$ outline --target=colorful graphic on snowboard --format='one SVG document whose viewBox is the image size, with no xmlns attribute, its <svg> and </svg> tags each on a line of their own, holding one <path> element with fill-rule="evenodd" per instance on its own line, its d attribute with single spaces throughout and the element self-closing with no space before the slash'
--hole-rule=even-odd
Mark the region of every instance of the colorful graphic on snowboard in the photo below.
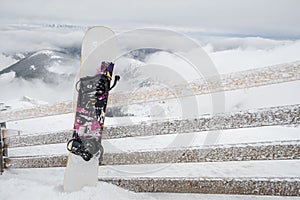
<svg viewBox="0 0 300 200">
<path fill-rule="evenodd" d="M 107 100 L 110 90 L 115 86 L 120 77 L 115 75 L 114 83 L 112 87 L 110 85 L 113 71 L 114 67 L 114 63 L 110 62 L 103 61 L 98 69 L 95 76 L 89 76 L 81 78 L 76 85 L 76 89 L 79 84 L 78 96 L 76 113 L 74 127 L 73 138 L 68 142 L 67 147 L 70 152 L 77 155 L 81 156 L 85 161 L 89 161 L 93 156 L 97 157 L 101 162 L 103 154 L 103 148 L 101 144 L 102 132 L 103 132 L 104 122 L 107 104 Z"/>
</svg>

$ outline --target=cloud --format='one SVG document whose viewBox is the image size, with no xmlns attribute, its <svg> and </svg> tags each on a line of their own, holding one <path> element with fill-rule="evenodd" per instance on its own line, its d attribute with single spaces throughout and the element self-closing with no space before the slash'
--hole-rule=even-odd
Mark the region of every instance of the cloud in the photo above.
<svg viewBox="0 0 300 200">
<path fill-rule="evenodd" d="M 44 27 L 35 28 L 19 27 L 14 27 L 8 30 L 0 30 L 0 41 L 1 45 L 0 48 L 0 52 L 22 52 L 35 51 L 43 49 L 57 49 L 76 46 L 80 48 L 82 38 L 84 34 L 84 30 L 71 30 L 55 29 Z"/>
<path fill-rule="evenodd" d="M 247 50 L 270 50 L 279 46 L 288 45 L 294 42 L 295 41 L 287 40 L 277 40 L 258 37 L 211 37 L 195 36 L 195 37 L 206 50 L 210 52 L 214 52 L 228 50 L 234 49 Z"/>
<path fill-rule="evenodd" d="M 13 0 L 1 2 L 0 15 L 1 23 L 65 23 L 89 25 L 104 25 L 119 28 L 129 29 L 150 26 L 177 27 L 180 29 L 185 28 L 188 30 L 200 29 L 210 33 L 223 33 L 266 36 L 271 37 L 285 37 L 300 38 L 300 25 L 299 27 L 300 13 L 297 11 L 300 6 L 300 2 L 296 0 L 279 0 L 275 1 L 271 0 L 248 0 L 244 1 L 234 0 L 221 1 L 217 0 L 206 1 L 202 0 L 191 0 L 187 1 L 177 0 L 149 0 L 143 1 L 137 0 L 121 1 L 123 0 L 107 1 L 102 1 L 94 0 L 90 1 L 74 0 L 67 0 L 63 1 L 55 0 L 45 2 L 36 0 L 21 1 Z"/>
<path fill-rule="evenodd" d="M 0 84 L 2 85 L 9 84 L 10 82 L 14 80 L 15 76 L 15 72 L 11 72 L 7 73 L 0 75 Z"/>
<path fill-rule="evenodd" d="M 0 102 L 5 102 L 10 100 L 19 99 L 24 96 L 28 96 L 32 98 L 44 101 L 50 103 L 52 103 L 72 100 L 74 94 L 74 81 L 67 81 L 63 82 L 58 85 L 51 85 L 47 84 L 40 80 L 36 79 L 28 81 L 23 79 L 18 78 L 14 78 L 15 73 L 11 72 L 11 73 L 4 74 L 0 76 L 1 93 L 6 95 L 1 95 Z"/>
<path fill-rule="evenodd" d="M 13 64 L 16 62 L 18 61 L 8 56 L 6 56 L 2 54 L 0 54 L 0 71 Z"/>
<path fill-rule="evenodd" d="M 260 48 L 244 48 L 246 49 L 238 48 L 215 52 L 210 52 L 208 53 L 211 58 L 215 64 L 220 74 L 223 74 L 240 71 L 256 68 L 275 65 L 279 64 L 288 63 L 296 61 L 300 61 L 300 56 L 298 52 L 300 52 L 300 40 L 296 41 L 280 41 L 283 43 L 275 43 L 278 41 L 274 41 L 272 48 L 267 44 L 262 43 Z M 265 48 L 261 48 L 264 46 L 265 44 Z"/>
</svg>

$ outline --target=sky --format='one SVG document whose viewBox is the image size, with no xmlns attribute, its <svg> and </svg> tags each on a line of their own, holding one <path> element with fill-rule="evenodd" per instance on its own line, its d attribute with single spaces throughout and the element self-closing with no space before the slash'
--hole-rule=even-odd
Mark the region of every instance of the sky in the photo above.
<svg viewBox="0 0 300 200">
<path fill-rule="evenodd" d="M 85 1 L 79 0 L 51 0 L 47 1 L 31 0 L 22 1 L 16 0 L 0 0 L 0 23 L 2 28 L 11 24 L 68 24 L 84 26 L 105 25 L 117 29 L 129 29 L 149 27 L 161 27 L 186 32 L 199 33 L 212 35 L 233 36 L 257 36 L 271 38 L 300 39 L 300 14 L 299 10 L 300 5 L 300 1 L 296 0 L 221 0 L 162 0 L 112 0 L 108 1 L 98 0 L 89 0 Z"/>
</svg>

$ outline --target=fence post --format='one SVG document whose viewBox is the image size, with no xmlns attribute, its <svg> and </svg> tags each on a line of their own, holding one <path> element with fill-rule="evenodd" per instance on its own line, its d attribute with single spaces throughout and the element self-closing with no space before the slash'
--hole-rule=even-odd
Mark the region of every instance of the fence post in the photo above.
<svg viewBox="0 0 300 200">
<path fill-rule="evenodd" d="M 3 147 L 4 145 L 2 135 L 2 131 L 1 129 L 6 127 L 6 123 L 5 122 L 1 123 L 0 124 L 0 174 L 1 176 L 4 171 L 4 166 L 3 151 Z"/>
</svg>

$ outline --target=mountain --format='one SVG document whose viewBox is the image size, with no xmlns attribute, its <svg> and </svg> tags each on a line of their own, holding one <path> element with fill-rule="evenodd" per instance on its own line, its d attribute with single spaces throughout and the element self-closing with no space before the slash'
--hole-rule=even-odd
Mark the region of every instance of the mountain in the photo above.
<svg viewBox="0 0 300 200">
<path fill-rule="evenodd" d="M 9 55 L 19 61 L 4 69 L 0 71 L 0 75 L 12 72 L 14 72 L 16 78 L 21 78 L 29 81 L 34 79 L 38 79 L 43 81 L 46 83 L 54 83 L 54 84 L 66 79 L 70 80 L 75 78 L 75 75 L 79 69 L 79 65 L 80 47 L 75 46 L 73 47 L 62 48 L 62 50 L 42 50 L 35 52 L 15 53 L 17 54 Z M 153 49 L 150 48 L 146 49 L 141 49 L 135 50 L 125 55 L 125 57 L 130 58 L 134 60 L 143 62 L 150 55 L 161 50 Z"/>
<path fill-rule="evenodd" d="M 140 48 L 142 49 L 137 49 L 132 51 L 125 55 L 123 56 L 127 57 L 143 62 L 145 62 L 145 59 L 150 55 L 161 51 L 163 50 L 152 48 Z"/>
<path fill-rule="evenodd" d="M 26 80 L 39 79 L 47 83 L 57 83 L 61 80 L 73 78 L 79 68 L 79 62 L 77 57 L 67 52 L 62 51 L 50 50 L 42 50 L 37 52 L 30 54 L 16 63 L 12 65 L 1 71 L 0 70 L 0 75 L 7 73 L 14 72 L 16 78 L 21 78 Z"/>
<path fill-rule="evenodd" d="M 8 56 L 15 56 L 14 58 L 19 61 L 6 68 L 0 72 L 2 82 L 5 83 L 6 88 L 1 88 L 4 93 L 9 94 L 13 91 L 21 91 L 16 94 L 12 94 L 14 101 L 5 102 L 13 107 L 10 109 L 22 108 L 38 105 L 31 99 L 41 100 L 49 102 L 55 102 L 59 99 L 69 100 L 73 97 L 72 93 L 76 76 L 75 76 L 79 69 L 79 62 L 80 48 L 75 46 L 59 50 L 43 50 L 35 52 L 19 53 L 11 54 Z M 161 50 L 147 48 L 149 49 L 138 49 L 130 52 L 117 61 L 117 66 L 114 73 L 121 76 L 121 83 L 111 92 L 124 92 L 126 93 L 145 90 L 150 87 L 158 87 L 152 77 L 149 77 L 149 71 L 142 67 L 146 64 L 147 57 L 161 51 Z M 157 104 L 128 106 L 116 107 L 107 108 L 107 116 L 115 116 L 120 117 L 137 115 L 148 116 L 152 107 L 159 105 L 161 107 L 166 105 Z M 147 112 L 136 111 L 146 107 Z M 3 104 L 0 109 L 9 109 Z M 43 82 L 36 82 L 33 80 L 39 80 Z M 22 79 L 27 81 L 23 83 Z"/>
</svg>

